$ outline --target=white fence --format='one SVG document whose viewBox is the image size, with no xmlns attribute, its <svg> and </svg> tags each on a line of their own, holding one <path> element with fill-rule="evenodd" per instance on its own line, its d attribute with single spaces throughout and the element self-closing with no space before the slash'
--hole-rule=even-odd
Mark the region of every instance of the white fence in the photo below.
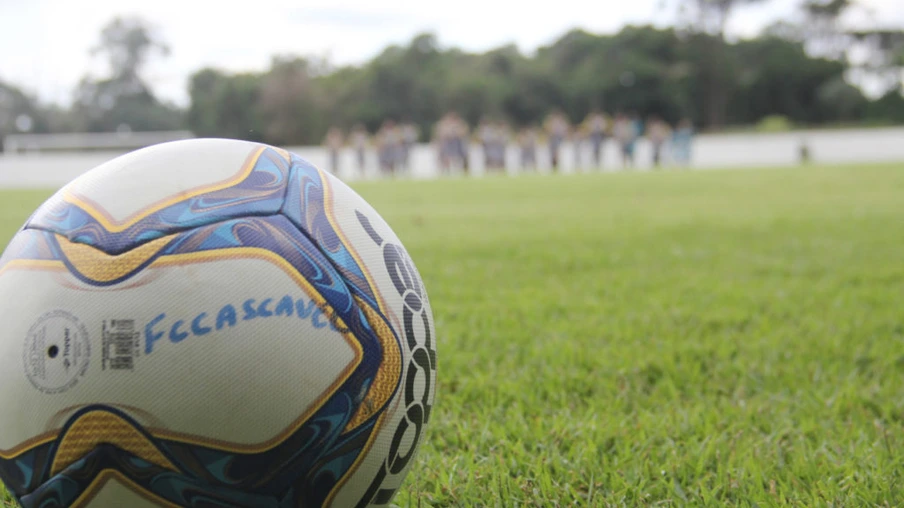
<svg viewBox="0 0 904 508">
<path fill-rule="evenodd" d="M 123 131 L 114 133 L 71 133 L 49 134 L 19 134 L 7 135 L 3 140 L 4 152 L 8 154 L 62 151 L 109 150 L 119 151 L 124 150 L 131 150 L 150 145 L 165 142 L 195 137 L 191 131 L 159 131 L 139 132 Z"/>
<path fill-rule="evenodd" d="M 904 127 L 879 129 L 810 131 L 775 134 L 731 134 L 701 135 L 694 140 L 692 167 L 702 169 L 793 165 L 798 163 L 801 143 L 807 142 L 813 163 L 845 163 L 904 162 Z M 0 187 L 33 188 L 57 188 L 86 171 L 124 152 L 125 150 L 87 152 L 9 153 L 0 156 Z M 430 145 L 419 145 L 412 151 L 410 176 L 414 178 L 434 178 L 438 172 L 436 153 Z M 572 172 L 578 167 L 586 166 L 590 159 L 589 148 L 585 146 L 580 154 L 583 164 L 577 164 L 574 146 L 567 143 L 562 150 L 563 172 Z M 321 147 L 286 147 L 322 168 L 328 169 L 328 153 Z M 338 174 L 347 179 L 357 178 L 355 156 L 351 150 L 344 150 L 340 157 Z M 621 171 L 618 147 L 609 142 L 604 149 L 604 171 Z M 641 169 L 649 168 L 651 159 L 650 145 L 643 141 L 638 144 L 636 155 L 637 167 Z M 477 144 L 471 147 L 472 171 L 478 175 L 483 174 L 482 151 Z M 378 177 L 376 154 L 371 149 L 368 153 L 364 178 Z M 513 146 L 508 149 L 508 172 L 517 172 L 519 151 Z M 549 153 L 541 149 L 537 155 L 541 171 L 549 171 Z"/>
</svg>

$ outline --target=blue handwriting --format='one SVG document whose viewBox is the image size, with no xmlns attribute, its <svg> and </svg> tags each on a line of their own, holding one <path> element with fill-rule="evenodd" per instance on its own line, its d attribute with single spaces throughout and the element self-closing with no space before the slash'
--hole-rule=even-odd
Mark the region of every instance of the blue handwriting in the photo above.
<svg viewBox="0 0 904 508">
<path fill-rule="evenodd" d="M 167 320 L 168 315 L 163 312 L 147 323 L 144 330 L 145 340 L 145 354 L 152 354 L 156 343 L 166 337 L 173 343 L 179 343 L 191 337 L 202 337 L 225 328 L 234 328 L 242 322 L 279 317 L 287 318 L 295 316 L 300 319 L 309 320 L 315 328 L 321 329 L 328 326 L 335 331 L 340 331 L 335 324 L 313 300 L 295 299 L 288 295 L 279 299 L 267 298 L 259 301 L 255 299 L 247 299 L 240 305 L 226 304 L 215 313 L 202 312 L 190 319 Z"/>
</svg>

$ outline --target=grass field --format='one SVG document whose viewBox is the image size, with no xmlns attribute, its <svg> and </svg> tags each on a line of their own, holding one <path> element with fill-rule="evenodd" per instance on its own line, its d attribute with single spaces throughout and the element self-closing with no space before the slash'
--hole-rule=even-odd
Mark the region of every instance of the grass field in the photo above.
<svg viewBox="0 0 904 508">
<path fill-rule="evenodd" d="M 396 502 L 400 505 L 471 506 L 639 505 L 848 506 L 904 504 L 904 165 L 770 170 L 543 176 L 429 182 L 363 183 L 355 186 L 397 230 L 423 275 L 434 308 L 439 342 L 439 390 L 434 415 L 418 460 Z M 46 193 L 0 192 L 0 241 L 3 245 Z"/>
</svg>

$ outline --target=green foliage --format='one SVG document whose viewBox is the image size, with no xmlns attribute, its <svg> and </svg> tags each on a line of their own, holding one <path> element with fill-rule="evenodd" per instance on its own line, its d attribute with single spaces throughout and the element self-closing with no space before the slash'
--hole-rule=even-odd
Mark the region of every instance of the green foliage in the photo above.
<svg viewBox="0 0 904 508">
<path fill-rule="evenodd" d="M 92 132 L 109 132 L 125 129 L 133 131 L 172 130 L 181 128 L 184 123 L 182 112 L 173 106 L 161 103 L 153 94 L 151 88 L 142 75 L 143 70 L 153 53 L 168 54 L 169 48 L 148 24 L 140 19 L 115 18 L 105 26 L 100 35 L 100 42 L 92 52 L 106 57 L 110 68 L 109 76 L 105 78 L 84 77 L 75 91 L 74 104 L 71 110 L 69 123 L 74 130 Z"/>
<path fill-rule="evenodd" d="M 3 152 L 2 140 L 7 135 L 22 132 L 21 126 L 28 127 L 28 132 L 45 132 L 49 129 L 48 114 L 40 109 L 35 100 L 23 91 L 13 85 L 0 81 L 0 152 Z M 23 126 L 20 117 L 27 118 L 26 122 Z"/>
<path fill-rule="evenodd" d="M 904 243 L 904 171 L 897 165 L 772 170 L 573 175 L 358 183 L 353 186 L 387 219 L 411 253 L 425 281 L 435 313 L 440 367 L 436 407 L 415 465 L 395 503 L 401 506 L 665 506 L 901 506 L 902 496 L 904 397 L 904 328 L 901 323 Z M 47 193 L 0 192 L 0 243 L 4 243 Z"/>
<path fill-rule="evenodd" d="M 249 74 L 227 75 L 214 69 L 205 69 L 193 75 L 190 82 L 189 89 L 191 104 L 186 116 L 188 125 L 196 135 L 204 137 L 225 137 L 255 141 L 264 140 L 264 124 L 260 113 L 254 106 L 260 97 L 260 81 L 257 75 Z"/>
<path fill-rule="evenodd" d="M 420 34 L 404 46 L 392 46 L 360 68 L 344 68 L 321 74 L 305 74 L 305 87 L 279 86 L 286 98 L 277 109 L 292 120 L 265 129 L 264 141 L 280 144 L 318 143 L 331 123 L 347 128 L 360 121 L 374 131 L 385 118 L 417 122 L 425 134 L 447 110 L 457 110 L 472 126 L 485 116 L 501 117 L 518 126 L 537 124 L 554 109 L 562 109 L 573 122 L 580 122 L 593 107 L 610 111 L 633 111 L 642 116 L 656 114 L 674 123 L 686 116 L 703 125 L 752 125 L 767 115 L 780 114 L 802 124 L 849 121 L 863 114 L 867 101 L 859 90 L 844 82 L 845 65 L 841 62 L 810 58 L 800 43 L 772 36 L 729 44 L 716 37 L 703 34 L 682 35 L 672 29 L 661 29 L 650 26 L 629 26 L 614 35 L 597 35 L 579 30 L 570 31 L 529 58 L 510 45 L 479 54 L 441 48 L 432 34 Z M 272 124 L 258 98 L 237 99 L 221 89 L 197 86 L 214 72 L 207 68 L 192 77 L 192 102 L 188 126 L 201 134 L 236 135 L 229 122 L 215 121 L 228 110 L 234 118 L 259 117 Z M 264 73 L 242 76 L 262 86 L 277 79 L 280 70 L 276 65 Z M 218 80 L 229 80 L 232 76 L 217 73 Z"/>
<path fill-rule="evenodd" d="M 773 37 L 764 37 L 742 42 L 736 46 L 739 73 L 739 90 L 731 105 L 731 115 L 748 118 L 751 123 L 772 115 L 782 115 L 797 123 L 808 124 L 845 120 L 857 115 L 866 100 L 858 89 L 847 87 L 843 79 L 845 67 L 841 62 L 808 57 L 799 43 Z"/>
<path fill-rule="evenodd" d="M 190 104 L 185 112 L 158 101 L 141 71 L 154 54 L 167 55 L 168 47 L 152 27 L 138 19 L 114 20 L 102 31 L 98 48 L 110 62 L 110 75 L 100 78 L 86 76 L 75 91 L 75 103 L 69 112 L 40 106 L 31 98 L 8 85 L 6 96 L 15 97 L 15 107 L 2 103 L 4 85 L 0 85 L 0 134 L 10 133 L 11 108 L 32 112 L 37 131 L 114 131 L 124 125 L 134 131 L 187 128 L 202 136 L 221 136 L 286 145 L 319 143 L 332 124 L 347 129 L 361 122 L 373 133 L 385 119 L 415 122 L 426 138 L 441 115 L 456 109 L 473 127 L 485 116 L 506 120 L 515 126 L 537 125 L 553 110 L 561 110 L 574 122 L 581 122 L 592 109 L 660 116 L 673 123 L 688 117 L 699 127 L 712 130 L 755 123 L 771 115 L 781 115 L 800 125 L 889 122 L 898 117 L 889 100 L 877 107 L 846 79 L 853 68 L 899 92 L 904 38 L 900 31 L 876 30 L 847 35 L 831 27 L 850 1 L 815 0 L 806 4 L 807 27 L 788 21 L 771 27 L 758 37 L 730 43 L 722 35 L 724 21 L 735 7 L 748 0 L 675 1 L 704 16 L 679 29 L 628 25 L 615 34 L 600 35 L 574 29 L 528 56 L 510 44 L 478 54 L 441 46 L 434 33 L 417 34 L 407 44 L 390 46 L 366 64 L 333 69 L 321 62 L 293 55 L 275 56 L 268 70 L 236 74 L 210 68 L 200 69 L 189 78 Z M 852 41 L 857 41 L 868 60 L 855 68 L 844 55 Z"/>
<path fill-rule="evenodd" d="M 786 132 L 792 130 L 793 125 L 787 117 L 780 115 L 771 115 L 762 119 L 757 123 L 756 128 L 757 131 L 771 133 Z"/>
<path fill-rule="evenodd" d="M 865 72 L 875 80 L 884 85 L 887 92 L 904 92 L 904 82 L 902 82 L 902 73 L 904 73 L 904 30 L 896 29 L 868 29 L 861 31 L 856 31 L 851 34 L 865 51 L 866 55 L 865 61 L 860 64 L 858 70 Z"/>
<path fill-rule="evenodd" d="M 896 91 L 890 91 L 882 97 L 868 105 L 869 117 L 874 119 L 897 123 L 904 123 L 904 95 Z"/>
<path fill-rule="evenodd" d="M 163 55 L 169 55 L 169 47 L 146 21 L 140 18 L 127 18 L 117 17 L 104 26 L 100 35 L 100 42 L 91 52 L 106 56 L 112 73 L 113 79 L 120 86 L 124 88 L 130 87 L 139 88 L 143 87 L 141 72 L 153 53 L 157 52 Z"/>
</svg>

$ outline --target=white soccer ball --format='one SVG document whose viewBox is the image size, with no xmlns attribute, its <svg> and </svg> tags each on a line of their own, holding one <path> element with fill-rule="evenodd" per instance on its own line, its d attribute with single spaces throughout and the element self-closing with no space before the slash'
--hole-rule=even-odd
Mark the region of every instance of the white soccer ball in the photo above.
<svg viewBox="0 0 904 508">
<path fill-rule="evenodd" d="M 359 506 L 388 504 L 407 473 L 430 416 L 436 383 L 436 341 L 430 304 L 419 274 L 397 236 L 371 206 L 345 184 L 289 152 L 266 145 L 225 139 L 198 139 L 161 144 L 124 155 L 94 169 L 67 185 L 40 207 L 11 241 L 0 262 L 0 479 L 24 506 Z"/>
</svg>

